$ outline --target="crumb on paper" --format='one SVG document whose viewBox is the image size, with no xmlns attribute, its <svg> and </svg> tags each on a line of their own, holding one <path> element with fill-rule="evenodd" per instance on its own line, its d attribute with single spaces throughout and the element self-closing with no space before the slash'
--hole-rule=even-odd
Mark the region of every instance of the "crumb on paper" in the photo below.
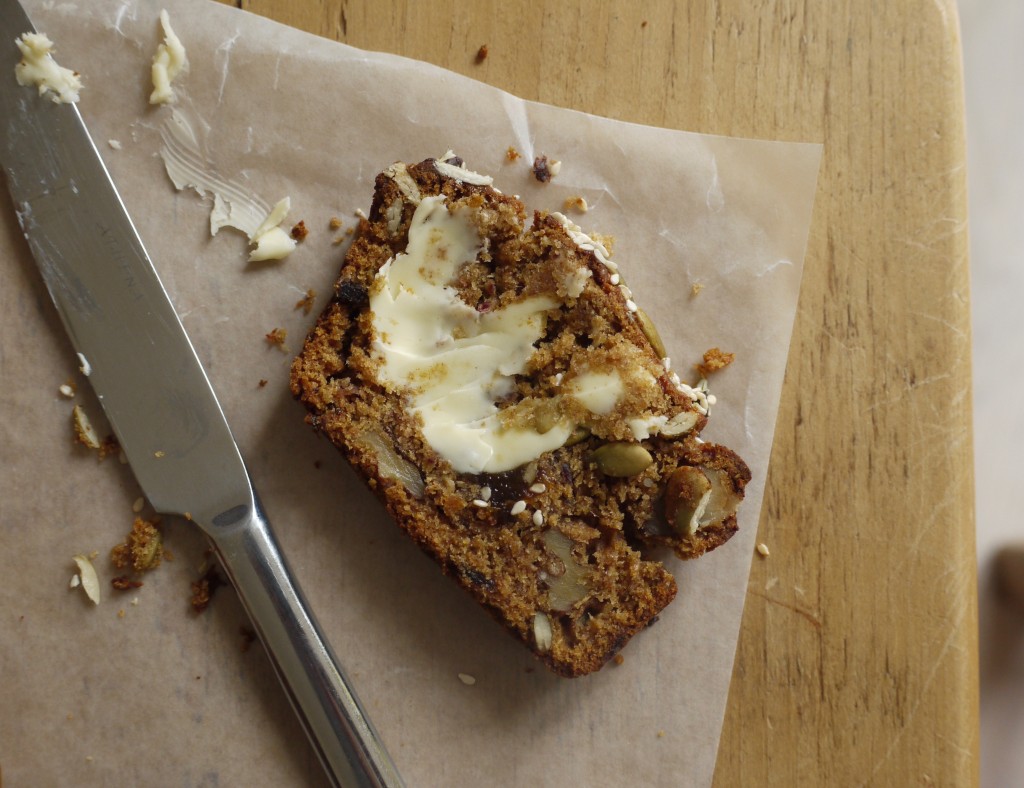
<svg viewBox="0 0 1024 788">
<path fill-rule="evenodd" d="M 704 285 L 700 283 L 693 283 L 691 287 L 691 296 L 695 297 L 700 294 L 700 292 L 704 289 Z"/>
<path fill-rule="evenodd" d="M 476 53 L 475 58 L 475 62 L 478 64 L 483 63 L 487 58 L 489 54 L 489 48 L 487 44 L 482 44 L 479 48 Z"/>
<path fill-rule="evenodd" d="M 80 578 L 80 584 L 89 599 L 96 605 L 100 604 L 101 598 L 100 585 L 97 573 L 89 557 L 82 554 L 73 556 L 73 559 L 78 568 L 78 575 Z"/>
<path fill-rule="evenodd" d="M 75 405 L 72 411 L 72 416 L 74 431 L 74 436 L 76 441 L 86 447 L 93 450 L 99 450 L 102 444 L 89 418 L 81 406 Z"/>
<path fill-rule="evenodd" d="M 265 340 L 269 345 L 278 347 L 283 350 L 287 335 L 287 330 L 283 328 L 274 328 L 265 335 Z"/>
<path fill-rule="evenodd" d="M 73 382 L 68 382 L 60 385 L 58 390 L 61 395 L 69 399 L 73 398 L 76 392 Z"/>
<path fill-rule="evenodd" d="M 133 606 L 138 606 L 139 602 L 139 597 L 136 596 L 131 599 L 130 604 Z"/>
<path fill-rule="evenodd" d="M 244 653 L 248 651 L 257 637 L 256 632 L 251 628 L 246 626 L 242 626 L 238 629 L 242 638 L 241 651 Z"/>
<path fill-rule="evenodd" d="M 141 581 L 132 579 L 127 575 L 121 575 L 111 579 L 111 586 L 116 590 L 123 591 L 141 588 L 145 584 Z"/>
<path fill-rule="evenodd" d="M 162 536 L 156 520 L 148 520 L 136 516 L 131 530 L 122 543 L 111 549 L 110 558 L 116 568 L 123 569 L 129 566 L 136 572 L 150 571 L 159 565 L 163 557 Z"/>
<path fill-rule="evenodd" d="M 458 676 L 459 680 L 464 684 L 468 686 L 473 686 L 476 682 L 476 678 L 469 674 L 463 673 L 459 673 Z"/>
<path fill-rule="evenodd" d="M 541 155 L 535 158 L 532 169 L 533 174 L 537 181 L 544 183 L 548 182 L 553 177 L 557 176 L 561 168 L 561 162 L 558 160 L 550 159 L 545 155 Z"/>
<path fill-rule="evenodd" d="M 514 146 L 510 145 L 507 149 L 505 153 L 505 157 L 508 162 L 514 162 L 518 160 L 521 156 L 520 152 Z"/>
<path fill-rule="evenodd" d="M 658 730 L 657 733 L 657 737 L 660 738 L 664 738 L 665 736 L 665 731 L 663 730 Z"/>
<path fill-rule="evenodd" d="M 45 96 L 55 103 L 74 103 L 79 100 L 82 87 L 81 79 L 78 72 L 61 66 L 53 59 L 54 44 L 44 33 L 26 33 L 14 40 L 23 57 L 15 67 L 15 75 L 19 85 L 36 87 L 40 96 Z"/>
<path fill-rule="evenodd" d="M 268 380 L 266 379 L 260 379 L 258 382 L 258 388 L 265 388 L 268 384 Z"/>
<path fill-rule="evenodd" d="M 647 20 L 643 20 L 641 23 L 641 28 L 645 28 L 648 26 L 648 22 Z"/>
<path fill-rule="evenodd" d="M 116 139 L 109 139 L 108 142 L 109 147 L 114 150 L 122 150 L 123 147 L 121 142 Z"/>
<path fill-rule="evenodd" d="M 145 501 L 144 497 L 140 496 L 133 502 L 132 509 L 133 513 L 137 514 L 141 512 L 145 505 Z"/>
<path fill-rule="evenodd" d="M 703 361 L 695 366 L 702 377 L 706 377 L 711 374 L 725 368 L 735 360 L 735 354 L 723 351 L 716 347 L 712 347 L 703 354 Z"/>
<path fill-rule="evenodd" d="M 199 579 L 191 584 L 192 595 L 190 601 L 193 610 L 198 614 L 204 612 L 209 605 L 216 590 L 225 583 L 215 565 L 211 564 Z"/>
<path fill-rule="evenodd" d="M 767 557 L 771 554 L 767 545 L 763 543 L 759 543 L 756 548 L 757 552 L 763 557 Z"/>
<path fill-rule="evenodd" d="M 301 220 L 291 228 L 290 235 L 295 241 L 300 242 L 304 240 L 308 236 L 309 231 L 303 219 Z"/>
<path fill-rule="evenodd" d="M 117 613 L 117 617 L 121 619 L 125 618 L 126 614 L 125 610 L 123 608 L 119 609 Z"/>
<path fill-rule="evenodd" d="M 177 76 L 188 69 L 188 61 L 185 49 L 180 40 L 171 27 L 168 12 L 161 9 L 159 20 L 165 37 L 158 47 L 152 59 L 151 74 L 153 89 L 148 102 L 153 105 L 172 103 L 177 99 L 171 84 Z"/>
<path fill-rule="evenodd" d="M 567 198 L 564 203 L 564 209 L 567 211 L 573 210 L 579 213 L 585 213 L 590 209 L 584 197 L 578 195 Z"/>
<path fill-rule="evenodd" d="M 87 377 L 91 375 L 92 368 L 87 358 L 81 353 L 77 353 L 80 365 L 80 371 L 83 375 Z"/>
<path fill-rule="evenodd" d="M 162 450 L 158 450 L 153 453 L 154 458 L 160 459 L 165 457 L 166 456 L 166 452 Z"/>
<path fill-rule="evenodd" d="M 621 666 L 624 662 L 624 658 L 621 653 L 615 655 L 613 659 L 613 663 L 617 666 Z"/>
<path fill-rule="evenodd" d="M 306 292 L 303 298 L 296 302 L 294 309 L 302 309 L 305 315 L 309 315 L 314 305 L 316 294 L 315 289 L 309 288 Z"/>
<path fill-rule="evenodd" d="M 329 227 L 332 231 L 336 231 L 342 228 L 343 224 L 342 220 L 335 216 L 330 219 L 329 223 Z"/>
</svg>

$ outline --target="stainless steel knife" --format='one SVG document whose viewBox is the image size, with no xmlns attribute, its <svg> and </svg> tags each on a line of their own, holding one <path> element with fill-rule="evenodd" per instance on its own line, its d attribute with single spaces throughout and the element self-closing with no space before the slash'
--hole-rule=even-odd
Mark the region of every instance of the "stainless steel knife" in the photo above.
<svg viewBox="0 0 1024 788">
<path fill-rule="evenodd" d="M 147 499 L 159 513 L 185 515 L 206 532 L 269 654 L 276 671 L 324 767 L 335 784 L 350 786 L 400 786 L 401 778 L 321 632 L 276 542 L 213 390 L 74 104 L 56 104 L 15 80 L 15 66 L 21 57 L 14 38 L 35 29 L 17 0 L 0 0 L 0 161 L 25 236 L 74 347 L 89 362 L 91 382 Z"/>
</svg>

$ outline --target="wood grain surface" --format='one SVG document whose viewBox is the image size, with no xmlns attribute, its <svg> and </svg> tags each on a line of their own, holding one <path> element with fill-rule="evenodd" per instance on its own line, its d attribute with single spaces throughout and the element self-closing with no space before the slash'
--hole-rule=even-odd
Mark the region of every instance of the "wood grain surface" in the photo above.
<svg viewBox="0 0 1024 788">
<path fill-rule="evenodd" d="M 414 2 L 410 0 L 240 0 L 241 8 L 352 45 L 426 60 L 532 99 L 629 121 L 716 134 L 822 142 L 824 154 L 799 306 L 759 534 L 772 555 L 753 564 L 716 775 L 716 785 L 972 785 L 978 782 L 978 724 L 969 315 L 963 109 L 959 33 L 954 0 L 808 3 L 761 0 L 664 1 L 641 4 L 602 2 Z M 489 45 L 485 61 L 474 60 L 481 44 Z"/>
</svg>

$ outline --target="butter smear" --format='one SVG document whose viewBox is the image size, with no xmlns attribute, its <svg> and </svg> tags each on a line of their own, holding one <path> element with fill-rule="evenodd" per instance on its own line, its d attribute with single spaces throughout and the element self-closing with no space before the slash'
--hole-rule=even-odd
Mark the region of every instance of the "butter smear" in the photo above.
<svg viewBox="0 0 1024 788">
<path fill-rule="evenodd" d="M 564 444 L 573 427 L 565 421 L 544 433 L 504 425 L 501 418 L 516 405 L 501 411 L 495 403 L 514 389 L 514 376 L 523 372 L 545 328 L 547 311 L 560 303 L 549 296 L 530 297 L 484 314 L 462 301 L 450 283 L 463 265 L 473 261 L 483 246 L 477 229 L 460 210 L 450 214 L 442 195 L 425 197 L 417 207 L 410 226 L 408 247 L 380 268 L 370 296 L 375 335 L 373 350 L 383 361 L 378 377 L 410 395 L 410 412 L 421 416 L 425 440 L 460 473 L 496 473 L 514 468 Z"/>
<path fill-rule="evenodd" d="M 22 55 L 22 59 L 15 67 L 15 73 L 18 83 L 23 86 L 36 86 L 40 96 L 45 95 L 55 103 L 76 103 L 79 99 L 82 86 L 79 74 L 58 64 L 52 56 L 53 43 L 44 33 L 25 33 L 14 41 Z"/>
<path fill-rule="evenodd" d="M 188 61 L 185 49 L 180 40 L 171 27 L 168 12 L 163 9 L 160 13 L 160 21 L 164 34 L 164 40 L 157 48 L 152 61 L 151 74 L 153 89 L 149 99 L 150 104 L 164 104 L 174 102 L 176 98 L 171 84 L 177 76 L 188 68 Z"/>
</svg>

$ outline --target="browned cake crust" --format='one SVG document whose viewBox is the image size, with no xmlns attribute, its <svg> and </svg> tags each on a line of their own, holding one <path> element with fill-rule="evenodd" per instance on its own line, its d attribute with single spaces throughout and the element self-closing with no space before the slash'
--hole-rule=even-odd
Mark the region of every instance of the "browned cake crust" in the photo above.
<svg viewBox="0 0 1024 788">
<path fill-rule="evenodd" d="M 314 326 L 292 368 L 291 391 L 308 409 L 307 421 L 338 447 L 410 537 L 501 623 L 560 675 L 575 676 L 597 670 L 676 596 L 676 581 L 647 548 L 670 547 L 682 558 L 695 557 L 725 542 L 736 530 L 735 508 L 751 475 L 742 460 L 726 448 L 700 442 L 698 434 L 707 421 L 704 393 L 680 384 L 663 361 L 659 338 L 609 263 L 602 247 L 558 214 L 536 214 L 527 230 L 522 202 L 472 178 L 429 159 L 415 165 L 394 165 L 377 177 L 373 205 L 348 252 L 331 301 Z M 382 359 L 370 301 L 381 285 L 381 267 L 407 251 L 414 214 L 421 201 L 437 194 L 450 214 L 468 217 L 483 243 L 474 260 L 460 267 L 450 284 L 462 302 L 484 315 L 539 296 L 551 297 L 542 332 L 525 367 L 498 399 L 504 426 L 546 434 L 553 429 L 572 430 L 560 445 L 512 468 L 494 472 L 461 472 L 425 439 L 422 416 L 410 406 L 412 391 L 382 380 Z M 626 382 L 609 413 L 564 393 L 594 370 L 616 370 Z"/>
</svg>

